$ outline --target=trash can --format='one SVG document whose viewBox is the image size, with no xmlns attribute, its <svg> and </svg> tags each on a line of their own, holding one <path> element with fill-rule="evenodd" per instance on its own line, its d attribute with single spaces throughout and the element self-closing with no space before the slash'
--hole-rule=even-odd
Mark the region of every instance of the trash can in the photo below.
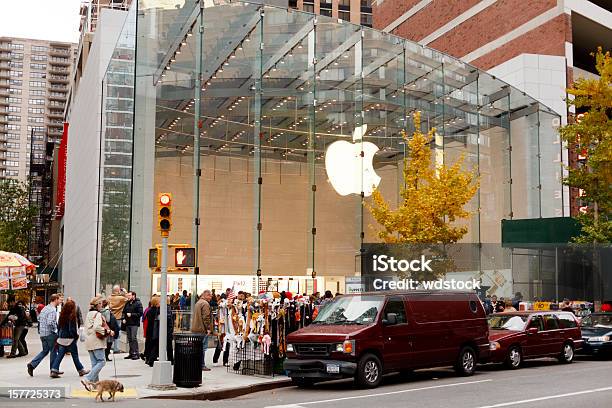
<svg viewBox="0 0 612 408">
<path fill-rule="evenodd" d="M 192 388 L 200 386 L 202 382 L 202 369 L 201 360 L 203 344 L 202 345 L 203 337 L 194 333 L 185 332 L 174 334 L 175 349 L 174 362 L 173 382 L 177 387 Z"/>
</svg>

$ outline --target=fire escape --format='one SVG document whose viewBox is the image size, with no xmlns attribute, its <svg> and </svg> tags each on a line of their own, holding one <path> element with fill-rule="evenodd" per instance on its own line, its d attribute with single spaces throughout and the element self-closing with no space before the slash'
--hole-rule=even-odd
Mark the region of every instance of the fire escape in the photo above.
<svg viewBox="0 0 612 408">
<path fill-rule="evenodd" d="M 49 259 L 50 230 L 51 224 L 53 183 L 52 176 L 52 164 L 54 148 L 54 143 L 45 138 L 44 143 L 44 152 L 37 152 L 35 149 L 34 131 L 32 131 L 31 138 L 30 158 L 29 191 L 29 204 L 37 209 L 33 219 L 33 225 L 28 238 L 28 258 L 38 265 L 46 265 Z"/>
</svg>

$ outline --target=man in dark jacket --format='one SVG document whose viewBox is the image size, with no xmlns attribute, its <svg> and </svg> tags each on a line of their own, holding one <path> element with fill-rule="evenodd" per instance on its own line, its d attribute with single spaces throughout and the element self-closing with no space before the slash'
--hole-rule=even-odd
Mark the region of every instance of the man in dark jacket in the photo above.
<svg viewBox="0 0 612 408">
<path fill-rule="evenodd" d="M 128 293 L 128 301 L 123 309 L 122 321 L 126 327 L 127 336 L 129 347 L 129 354 L 124 359 L 140 360 L 138 346 L 137 335 L 140 324 L 141 318 L 143 315 L 143 308 L 141 302 L 137 297 L 136 293 L 132 291 Z"/>
<path fill-rule="evenodd" d="M 9 313 L 2 322 L 0 326 L 6 326 L 10 320 L 14 325 L 11 351 L 7 358 L 13 358 L 26 355 L 27 353 L 21 340 L 22 334 L 27 326 L 27 317 L 25 312 L 25 308 L 20 305 L 14 298 L 9 298 L 8 302 L 9 306 Z M 19 354 L 16 354 L 18 350 Z"/>
</svg>

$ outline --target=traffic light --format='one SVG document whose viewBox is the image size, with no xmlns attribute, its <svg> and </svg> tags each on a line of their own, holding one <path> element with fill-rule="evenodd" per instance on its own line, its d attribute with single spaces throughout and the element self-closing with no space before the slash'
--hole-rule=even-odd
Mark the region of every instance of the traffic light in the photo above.
<svg viewBox="0 0 612 408">
<path fill-rule="evenodd" d="M 175 248 L 175 267 L 195 267 L 195 248 L 190 247 L 186 248 L 180 247 L 182 248 Z"/>
<path fill-rule="evenodd" d="M 172 211 L 172 195 L 169 193 L 162 193 L 159 195 L 158 210 L 158 227 L 161 233 L 162 237 L 168 237 L 172 225 L 171 221 Z"/>
</svg>

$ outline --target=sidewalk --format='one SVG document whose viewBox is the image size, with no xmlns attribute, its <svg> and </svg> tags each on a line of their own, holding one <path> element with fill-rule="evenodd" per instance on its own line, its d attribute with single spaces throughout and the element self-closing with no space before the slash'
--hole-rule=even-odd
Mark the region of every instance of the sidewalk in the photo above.
<svg viewBox="0 0 612 408">
<path fill-rule="evenodd" d="M 117 393 L 117 399 L 134 398 L 153 398 L 204 399 L 218 399 L 229 398 L 253 392 L 290 385 L 289 379 L 284 376 L 265 378 L 228 373 L 226 367 L 212 367 L 213 349 L 209 349 L 206 356 L 207 365 L 212 370 L 208 372 L 203 372 L 203 385 L 197 388 L 179 388 L 169 391 L 152 390 L 147 388 L 151 380 L 153 368 L 149 367 L 141 360 L 125 360 L 126 353 L 117 355 L 116 364 L 112 361 L 106 363 L 100 374 L 100 379 L 115 379 L 115 368 L 118 381 L 122 382 L 125 388 L 125 393 Z M 71 398 L 93 398 L 96 394 L 87 392 L 82 385 L 77 372 L 70 356 L 65 356 L 60 368 L 65 374 L 59 379 L 49 378 L 49 357 L 47 356 L 36 369 L 32 378 L 28 375 L 26 365 L 42 349 L 36 328 L 31 328 L 27 336 L 29 352 L 28 356 L 12 359 L 0 358 L 0 387 L 46 387 L 55 386 L 66 387 L 66 397 Z M 91 367 L 89 356 L 83 345 L 79 342 L 79 358 L 87 370 Z M 9 348 L 4 348 L 7 353 Z"/>
</svg>

